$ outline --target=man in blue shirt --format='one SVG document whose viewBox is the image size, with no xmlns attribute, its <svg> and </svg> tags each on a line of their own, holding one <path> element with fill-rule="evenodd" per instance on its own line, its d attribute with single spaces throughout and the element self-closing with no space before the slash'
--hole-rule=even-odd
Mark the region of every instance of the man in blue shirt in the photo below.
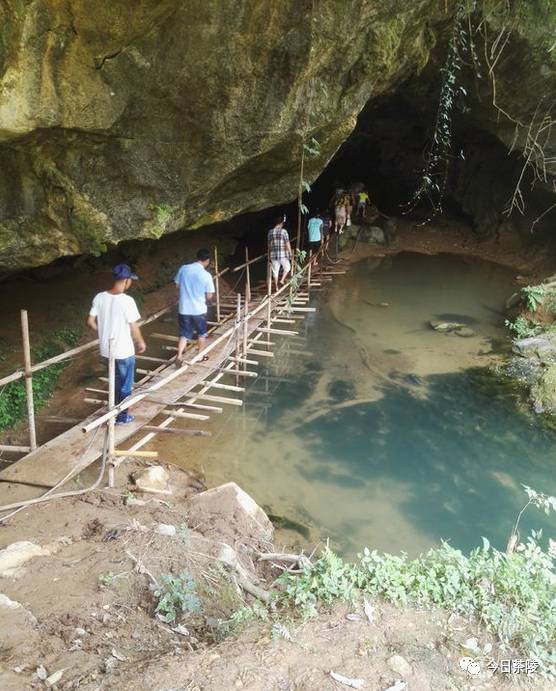
<svg viewBox="0 0 556 691">
<path fill-rule="evenodd" d="M 308 220 L 308 248 L 314 251 L 319 250 L 321 245 L 323 222 L 320 215 L 318 211 Z"/>
<path fill-rule="evenodd" d="M 197 261 L 181 266 L 174 279 L 179 291 L 179 313 L 178 317 L 179 333 L 178 351 L 176 358 L 176 365 L 181 366 L 187 341 L 193 341 L 195 330 L 198 337 L 198 352 L 202 351 L 205 345 L 208 332 L 206 317 L 207 309 L 207 301 L 212 300 L 215 291 L 212 277 L 207 269 L 210 263 L 210 252 L 206 249 L 200 249 L 197 253 Z M 203 360 L 207 360 L 208 356 L 204 355 Z"/>
</svg>

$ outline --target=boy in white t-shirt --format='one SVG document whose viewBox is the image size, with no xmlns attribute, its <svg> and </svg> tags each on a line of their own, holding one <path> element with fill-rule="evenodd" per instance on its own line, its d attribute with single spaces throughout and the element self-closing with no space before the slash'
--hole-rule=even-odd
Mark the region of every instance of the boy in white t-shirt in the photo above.
<svg viewBox="0 0 556 691">
<path fill-rule="evenodd" d="M 109 358 L 109 343 L 112 338 L 115 361 L 115 404 L 119 403 L 132 393 L 135 371 L 135 352 L 142 353 L 147 349 L 138 324 L 140 317 L 135 301 L 132 297 L 125 294 L 137 277 L 126 264 L 118 264 L 113 269 L 114 282 L 112 288 L 97 294 L 93 301 L 87 321 L 88 327 L 98 332 L 99 338 L 100 353 L 103 358 Z M 133 421 L 134 417 L 125 410 L 116 417 L 116 424 L 125 424 Z"/>
</svg>

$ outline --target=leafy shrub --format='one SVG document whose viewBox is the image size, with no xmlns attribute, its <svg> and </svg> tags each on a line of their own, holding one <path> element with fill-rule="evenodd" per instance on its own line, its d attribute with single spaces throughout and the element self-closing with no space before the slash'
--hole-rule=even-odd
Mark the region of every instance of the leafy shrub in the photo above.
<svg viewBox="0 0 556 691">
<path fill-rule="evenodd" d="M 317 562 L 299 577 L 286 573 L 280 577 L 286 602 L 300 608 L 305 616 L 315 615 L 318 604 L 353 598 L 359 592 L 379 595 L 398 605 L 439 606 L 466 616 L 475 616 L 506 645 L 516 646 L 529 658 L 539 660 L 545 674 L 556 675 L 556 654 L 553 649 L 556 632 L 556 542 L 550 539 L 548 551 L 543 551 L 538 542 L 541 533 L 533 533 L 510 554 L 495 550 L 483 537 L 483 545 L 467 555 L 445 543 L 439 548 L 432 549 L 412 561 L 404 554 L 398 556 L 365 549 L 355 564 L 348 564 L 327 548 Z M 529 499 L 528 503 L 549 511 L 556 508 L 556 500 L 526 488 Z"/>
<path fill-rule="evenodd" d="M 178 576 L 170 574 L 162 575 L 160 579 L 160 585 L 154 589 L 154 595 L 159 599 L 156 608 L 156 613 L 161 615 L 164 620 L 168 622 L 174 622 L 179 615 L 197 613 L 201 612 L 201 604 L 197 595 L 195 583 L 189 571 L 185 570 Z"/>
<path fill-rule="evenodd" d="M 527 286 L 521 289 L 521 292 L 525 299 L 528 310 L 534 312 L 542 305 L 546 297 L 547 291 L 544 285 L 540 284 L 539 285 Z"/>
<path fill-rule="evenodd" d="M 515 333 L 518 338 L 526 338 L 538 335 L 542 330 L 541 325 L 537 322 L 529 320 L 522 316 L 518 316 L 515 321 L 505 320 L 505 326 L 511 331 Z"/>
<path fill-rule="evenodd" d="M 25 384 L 21 379 L 6 385 L 0 392 L 0 430 L 12 427 L 26 416 L 26 403 Z M 52 333 L 49 339 L 32 350 L 32 356 L 33 362 L 39 362 L 59 354 L 68 348 L 75 346 L 79 339 L 80 335 L 79 331 L 72 329 L 61 329 Z M 35 410 L 41 409 L 53 394 L 58 378 L 67 363 L 61 362 L 50 366 L 33 374 L 33 393 Z"/>
</svg>

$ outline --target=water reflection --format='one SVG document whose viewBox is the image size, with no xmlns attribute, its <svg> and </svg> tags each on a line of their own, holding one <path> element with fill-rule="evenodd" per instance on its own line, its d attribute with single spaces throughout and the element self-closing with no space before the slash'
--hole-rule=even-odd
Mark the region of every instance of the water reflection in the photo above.
<svg viewBox="0 0 556 691">
<path fill-rule="evenodd" d="M 466 551 L 479 544 L 481 535 L 503 548 L 517 511 L 524 502 L 521 483 L 555 494 L 556 486 L 551 474 L 556 447 L 555 436 L 516 408 L 515 393 L 488 373 L 484 355 L 492 338 L 501 337 L 501 319 L 499 315 L 511 286 L 511 273 L 491 264 L 454 257 L 398 256 L 384 265 L 363 263 L 334 286 L 318 314 L 307 317 L 302 336 L 286 341 L 246 394 L 244 410 L 230 414 L 209 445 L 198 449 L 210 485 L 234 479 L 272 513 L 305 527 L 313 539 L 329 537 L 340 552 L 353 553 L 365 546 L 414 554 L 445 538 Z M 432 318 L 470 324 L 475 334 L 468 338 L 436 333 L 427 324 Z M 173 440 L 162 440 L 169 459 L 183 457 L 184 449 Z M 547 526 L 543 515 L 530 513 L 523 525 Z M 186 465 L 191 465 L 195 455 L 187 454 Z"/>
</svg>

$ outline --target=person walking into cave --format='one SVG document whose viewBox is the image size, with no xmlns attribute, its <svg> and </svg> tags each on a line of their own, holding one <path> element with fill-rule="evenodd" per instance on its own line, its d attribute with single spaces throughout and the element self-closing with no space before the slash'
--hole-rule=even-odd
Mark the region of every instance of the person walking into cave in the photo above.
<svg viewBox="0 0 556 691">
<path fill-rule="evenodd" d="M 335 215 L 334 232 L 338 234 L 342 234 L 347 221 L 347 212 L 344 199 L 346 198 L 342 197 L 337 203 L 335 207 Z"/>
<path fill-rule="evenodd" d="M 135 374 L 135 354 L 144 352 L 147 348 L 138 323 L 140 316 L 135 300 L 125 293 L 138 278 L 127 264 L 118 264 L 113 269 L 114 282 L 110 289 L 97 294 L 93 300 L 86 324 L 94 331 L 98 332 L 101 357 L 106 361 L 110 355 L 110 343 L 112 343 L 112 349 L 115 360 L 115 405 L 120 403 L 132 393 Z M 116 418 L 116 424 L 126 424 L 132 422 L 135 418 L 125 409 Z"/>
<path fill-rule="evenodd" d="M 346 212 L 346 225 L 349 226 L 351 225 L 351 217 L 354 203 L 353 202 L 353 198 L 351 193 L 346 193 L 343 198 L 343 202 L 340 202 L 345 206 Z"/>
<path fill-rule="evenodd" d="M 199 353 L 204 349 L 208 335 L 207 316 L 207 303 L 213 299 L 215 292 L 213 278 L 207 270 L 211 260 L 210 250 L 202 248 L 198 251 L 195 262 L 182 265 L 176 274 L 175 281 L 179 293 L 178 318 L 179 336 L 177 353 L 175 362 L 178 367 L 182 365 L 184 352 L 188 342 L 197 339 L 197 348 Z M 208 355 L 204 355 L 202 361 L 208 360 Z"/>
<path fill-rule="evenodd" d="M 364 189 L 357 193 L 357 216 L 362 219 L 366 217 L 367 210 L 370 204 L 370 200 L 369 195 L 366 189 Z"/>
<path fill-rule="evenodd" d="M 323 237 L 322 233 L 323 229 L 323 222 L 319 210 L 316 210 L 315 214 L 309 218 L 307 228 L 308 248 L 314 252 L 318 251 L 321 247 Z"/>
<path fill-rule="evenodd" d="M 269 231 L 267 236 L 268 250 L 268 258 L 271 265 L 271 269 L 275 284 L 276 290 L 278 290 L 279 285 L 283 285 L 291 270 L 292 251 L 289 236 L 287 231 L 284 227 L 284 217 L 280 216 L 276 220 L 274 227 Z M 282 277 L 279 281 L 280 269 L 282 269 Z"/>
</svg>

